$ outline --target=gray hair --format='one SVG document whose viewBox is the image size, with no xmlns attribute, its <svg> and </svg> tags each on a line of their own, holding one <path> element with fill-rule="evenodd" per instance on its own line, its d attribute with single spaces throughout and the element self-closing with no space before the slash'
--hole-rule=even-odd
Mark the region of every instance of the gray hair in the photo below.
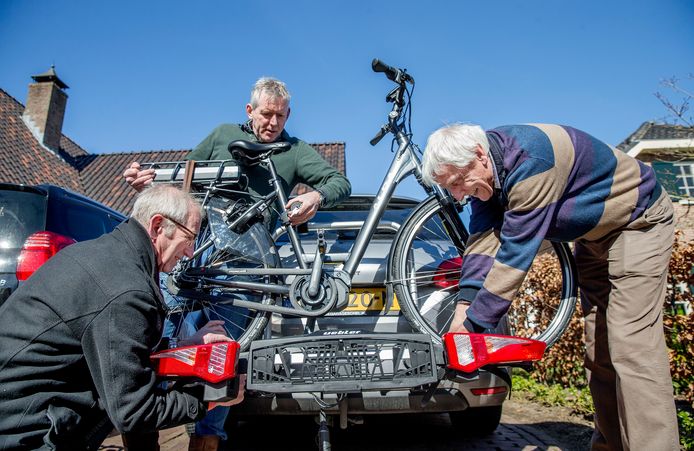
<svg viewBox="0 0 694 451">
<path fill-rule="evenodd" d="M 489 141 L 483 129 L 479 125 L 456 123 L 439 128 L 429 136 L 423 157 L 422 172 L 423 181 L 430 186 L 435 183 L 434 178 L 444 165 L 452 165 L 460 168 L 464 168 L 473 161 L 476 155 L 476 150 L 478 143 L 488 154 L 489 150 Z"/>
<path fill-rule="evenodd" d="M 256 108 L 258 106 L 261 95 L 265 93 L 272 98 L 281 98 L 288 104 L 291 97 L 286 87 L 285 83 L 277 79 L 269 77 L 263 77 L 257 80 L 251 92 L 250 104 L 252 108 Z"/>
<path fill-rule="evenodd" d="M 187 224 L 190 214 L 197 210 L 201 214 L 201 208 L 199 204 L 190 194 L 183 191 L 170 185 L 154 185 L 142 191 L 138 196 L 135 202 L 131 216 L 147 229 L 150 220 L 154 215 L 159 214 L 169 217 L 182 224 Z M 174 233 L 175 225 L 173 222 L 167 220 L 164 228 L 166 235 L 170 237 Z"/>
</svg>

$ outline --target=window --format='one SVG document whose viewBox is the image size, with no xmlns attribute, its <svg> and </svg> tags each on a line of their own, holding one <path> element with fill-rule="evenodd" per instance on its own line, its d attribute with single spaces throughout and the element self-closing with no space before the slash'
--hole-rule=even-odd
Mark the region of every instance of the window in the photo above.
<svg viewBox="0 0 694 451">
<path fill-rule="evenodd" d="M 694 197 L 694 161 L 680 161 L 678 162 L 653 162 L 652 166 L 656 174 L 658 180 L 672 197 L 687 198 Z"/>
</svg>

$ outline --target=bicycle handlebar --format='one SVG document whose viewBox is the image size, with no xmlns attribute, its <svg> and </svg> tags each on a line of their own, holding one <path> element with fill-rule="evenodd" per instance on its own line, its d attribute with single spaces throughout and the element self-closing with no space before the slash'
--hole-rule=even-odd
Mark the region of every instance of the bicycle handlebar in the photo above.
<svg viewBox="0 0 694 451">
<path fill-rule="evenodd" d="M 398 83 L 402 84 L 406 82 L 414 83 L 413 77 L 406 73 L 406 70 L 392 67 L 386 64 L 380 60 L 375 57 L 372 62 L 372 70 L 375 72 L 384 72 L 388 79 Z"/>
<path fill-rule="evenodd" d="M 381 72 L 385 73 L 386 77 L 398 84 L 386 97 L 386 102 L 393 102 L 393 109 L 389 115 L 389 120 L 387 124 L 383 125 L 374 137 L 370 140 L 370 144 L 374 146 L 389 132 L 395 133 L 399 128 L 397 123 L 403 110 L 404 102 L 403 96 L 405 92 L 409 92 L 405 85 L 408 82 L 414 85 L 414 78 L 408 74 L 405 69 L 400 69 L 389 66 L 375 57 L 372 61 L 372 70 L 375 72 Z"/>
<path fill-rule="evenodd" d="M 370 140 L 370 145 L 374 146 L 380 142 L 380 141 L 389 130 L 389 126 L 387 125 L 383 125 L 385 126 L 382 126 L 378 133 Z"/>
</svg>

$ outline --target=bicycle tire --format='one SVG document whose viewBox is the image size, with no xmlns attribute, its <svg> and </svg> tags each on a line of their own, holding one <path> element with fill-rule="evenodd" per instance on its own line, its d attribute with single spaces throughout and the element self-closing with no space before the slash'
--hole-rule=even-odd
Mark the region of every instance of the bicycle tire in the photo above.
<svg viewBox="0 0 694 451">
<path fill-rule="evenodd" d="M 228 288 L 205 281 L 201 276 L 186 276 L 187 281 L 195 280 L 196 286 L 191 290 L 204 296 L 200 299 L 193 297 L 175 296 L 176 305 L 167 315 L 180 314 L 176 328 L 181 336 L 190 335 L 193 331 L 184 326 L 185 315 L 194 311 L 204 311 L 206 316 L 204 323 L 198 322 L 197 327 L 202 326 L 209 319 L 224 319 L 226 333 L 239 343 L 241 351 L 247 350 L 253 340 L 261 335 L 268 323 L 271 313 L 264 311 L 243 309 L 229 305 L 230 299 L 241 296 L 248 300 L 252 300 L 261 304 L 271 304 L 275 302 L 273 295 L 266 293 L 261 294 L 237 288 Z M 218 208 L 208 208 L 208 217 L 203 226 L 198 245 L 204 243 L 211 235 L 215 242 L 194 262 L 184 270 L 184 274 L 193 274 L 213 268 L 270 268 L 278 266 L 277 253 L 270 235 L 261 223 L 254 224 L 240 234 L 227 229 L 224 219 L 215 217 L 225 210 L 218 203 L 226 201 L 214 197 L 208 204 Z M 270 282 L 270 276 L 247 276 L 218 275 L 213 278 L 224 282 L 236 280 L 247 282 Z"/>
<path fill-rule="evenodd" d="M 463 255 L 464 249 L 458 249 L 449 237 L 441 221 L 441 206 L 436 198 L 431 197 L 419 204 L 404 223 L 394 241 L 389 266 L 389 272 L 400 307 L 404 316 L 417 331 L 430 335 L 435 343 L 441 343 L 441 335 L 448 330 L 455 306 L 459 265 L 455 260 Z M 549 302 L 545 303 L 543 308 L 551 311 L 543 315 L 550 318 L 543 330 L 528 337 L 546 342 L 549 347 L 559 339 L 568 325 L 574 312 L 577 298 L 576 271 L 570 249 L 566 243 L 552 243 L 562 277 L 561 292 L 555 306 Z M 532 319 L 538 317 L 538 312 L 525 316 Z M 523 335 L 516 330 L 511 333 Z"/>
</svg>

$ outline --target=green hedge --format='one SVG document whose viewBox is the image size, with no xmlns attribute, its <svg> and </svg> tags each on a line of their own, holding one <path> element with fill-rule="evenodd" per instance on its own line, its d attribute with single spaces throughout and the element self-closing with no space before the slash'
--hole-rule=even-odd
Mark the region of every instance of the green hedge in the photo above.
<svg viewBox="0 0 694 451">
<path fill-rule="evenodd" d="M 562 284 L 561 272 L 556 257 L 552 254 L 545 253 L 537 257 L 520 290 L 518 295 L 514 300 L 509 314 L 509 318 L 512 334 L 527 337 L 535 336 L 545 329 L 552 318 L 560 297 Z M 586 382 L 583 359 L 585 349 L 583 337 L 583 320 L 578 306 L 565 333 L 535 366 L 530 377 L 539 382 L 550 384 L 557 384 L 563 387 L 584 387 Z"/>
<path fill-rule="evenodd" d="M 692 270 L 694 266 L 694 240 L 684 244 L 681 238 L 682 234 L 678 232 L 675 243 L 669 269 L 669 283 L 670 287 L 664 310 L 664 324 L 670 359 L 670 366 L 675 393 L 694 405 L 694 312 L 686 315 L 681 305 L 687 303 L 694 308 L 694 296 L 692 292 Z"/>
<path fill-rule="evenodd" d="M 683 286 L 694 285 L 694 277 L 691 272 L 694 265 L 694 241 L 684 244 L 678 231 L 669 270 L 669 283 L 668 294 L 664 308 L 664 325 L 671 364 L 671 371 L 675 393 L 690 403 L 694 402 L 694 314 L 685 315 L 681 307 L 682 303 L 689 302 L 694 306 L 694 297 L 690 290 L 682 290 Z M 514 302 L 509 316 L 513 333 L 522 336 L 533 336 L 543 329 L 549 321 L 551 313 L 559 297 L 561 286 L 561 274 L 555 256 L 545 254 L 537 258 Z M 560 340 L 548 351 L 542 361 L 536 364 L 530 377 L 537 381 L 550 384 L 558 384 L 564 387 L 584 387 L 586 383 L 583 359 L 585 349 L 583 337 L 583 322 L 579 305 L 567 330 Z"/>
</svg>

